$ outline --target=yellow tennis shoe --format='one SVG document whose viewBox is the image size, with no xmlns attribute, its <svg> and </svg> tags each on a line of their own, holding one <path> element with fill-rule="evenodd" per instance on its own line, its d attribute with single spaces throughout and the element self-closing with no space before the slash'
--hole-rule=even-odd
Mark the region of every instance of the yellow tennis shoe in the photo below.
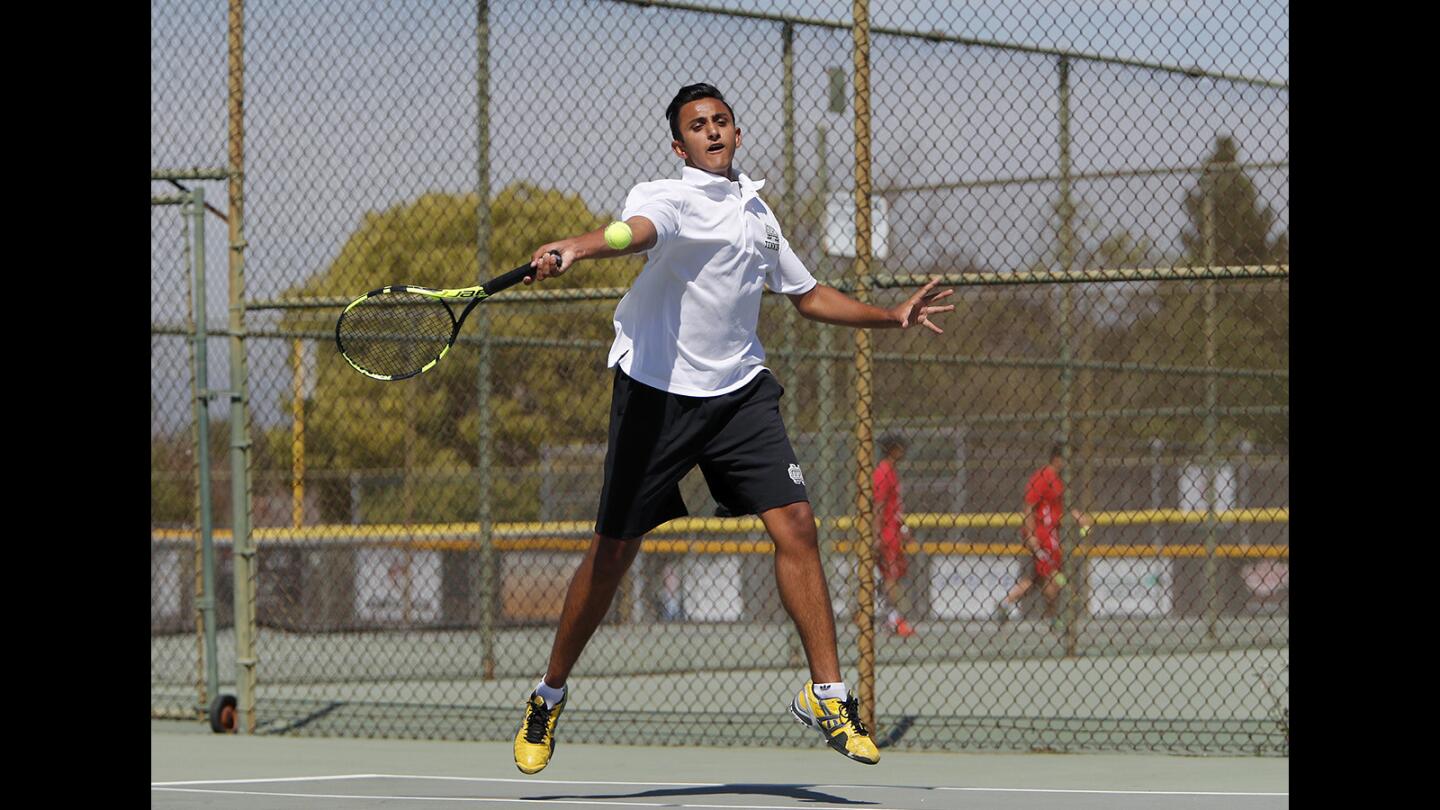
<svg viewBox="0 0 1440 810">
<path fill-rule="evenodd" d="M 555 727 L 568 698 L 568 689 L 563 699 L 552 707 L 548 707 L 543 697 L 533 692 L 527 702 L 525 715 L 514 741 L 514 759 L 518 769 L 525 774 L 535 774 L 547 766 L 555 748 Z"/>
<path fill-rule="evenodd" d="M 858 700 L 852 694 L 844 700 L 836 699 L 823 699 L 815 695 L 813 681 L 808 681 L 793 701 L 790 710 L 793 716 L 806 726 L 817 729 L 827 744 L 833 749 L 851 759 L 866 764 L 877 764 L 880 758 L 878 749 L 859 717 L 858 710 Z"/>
</svg>

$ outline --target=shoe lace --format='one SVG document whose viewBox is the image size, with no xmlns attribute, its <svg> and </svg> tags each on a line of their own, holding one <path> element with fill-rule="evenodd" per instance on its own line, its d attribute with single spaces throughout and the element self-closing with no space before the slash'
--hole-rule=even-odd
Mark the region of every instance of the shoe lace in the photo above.
<svg viewBox="0 0 1440 810">
<path fill-rule="evenodd" d="M 542 742 L 546 733 L 551 712 L 550 707 L 542 700 L 538 705 L 532 703 L 527 715 L 525 737 L 526 741 L 531 744 L 538 744 Z"/>
<path fill-rule="evenodd" d="M 869 732 L 860 718 L 858 708 L 858 700 L 855 695 L 851 694 L 841 703 L 840 708 L 842 720 L 851 723 L 854 727 L 859 735 L 865 736 L 869 736 Z"/>
</svg>

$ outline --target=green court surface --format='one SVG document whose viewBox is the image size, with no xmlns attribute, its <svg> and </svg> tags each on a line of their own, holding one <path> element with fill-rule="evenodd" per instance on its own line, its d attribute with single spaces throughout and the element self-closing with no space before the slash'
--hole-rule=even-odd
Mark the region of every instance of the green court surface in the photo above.
<svg viewBox="0 0 1440 810">
<path fill-rule="evenodd" d="M 1288 760 L 1273 757 L 1181 757 L 1147 754 L 1021 754 L 886 752 L 878 766 L 860 766 L 824 748 L 817 737 L 801 748 L 595 746 L 565 741 L 566 713 L 550 768 L 526 778 L 513 765 L 509 743 L 212 735 L 200 723 L 151 720 L 151 802 L 155 808 L 205 807 L 247 810 L 286 808 L 476 806 L 480 807 L 763 808 L 767 810 L 854 808 L 885 810 L 997 808 L 1279 808 L 1289 806 Z M 791 722 L 777 713 L 774 723 Z"/>
</svg>

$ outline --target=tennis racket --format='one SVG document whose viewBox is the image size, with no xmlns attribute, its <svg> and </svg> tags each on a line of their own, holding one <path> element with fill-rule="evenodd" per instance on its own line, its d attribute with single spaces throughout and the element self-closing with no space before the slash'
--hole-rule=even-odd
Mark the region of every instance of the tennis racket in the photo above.
<svg viewBox="0 0 1440 810">
<path fill-rule="evenodd" d="M 537 270 L 526 264 L 477 286 L 457 289 L 436 289 L 407 285 L 391 285 L 371 291 L 351 302 L 336 321 L 336 342 L 340 353 L 355 370 L 376 380 L 393 381 L 414 377 L 434 367 L 452 347 L 465 319 L 478 303 L 536 274 Z M 453 306 L 462 302 L 466 304 L 457 318 Z M 559 267 L 560 253 L 551 251 L 555 256 Z"/>
</svg>

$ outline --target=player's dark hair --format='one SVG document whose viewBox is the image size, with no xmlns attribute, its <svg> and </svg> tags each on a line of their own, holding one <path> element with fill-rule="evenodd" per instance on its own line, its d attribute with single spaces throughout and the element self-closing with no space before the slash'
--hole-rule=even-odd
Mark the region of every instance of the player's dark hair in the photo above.
<svg viewBox="0 0 1440 810">
<path fill-rule="evenodd" d="M 717 88 L 712 85 L 704 83 L 698 83 L 682 87 L 666 108 L 666 115 L 674 141 L 682 140 L 680 132 L 678 117 L 681 109 L 684 105 L 696 100 L 706 98 L 713 98 L 725 105 L 730 114 L 733 122 L 734 116 L 733 108 Z"/>
<path fill-rule="evenodd" d="M 1065 456 L 1066 446 L 1062 443 L 1057 443 L 1052 446 L 1049 458 L 1053 460 L 1056 458 L 1062 458 Z"/>
<path fill-rule="evenodd" d="M 908 443 L 903 437 L 898 434 L 885 434 L 880 440 L 880 447 L 883 454 L 888 454 L 893 450 L 897 448 L 908 448 Z"/>
</svg>

